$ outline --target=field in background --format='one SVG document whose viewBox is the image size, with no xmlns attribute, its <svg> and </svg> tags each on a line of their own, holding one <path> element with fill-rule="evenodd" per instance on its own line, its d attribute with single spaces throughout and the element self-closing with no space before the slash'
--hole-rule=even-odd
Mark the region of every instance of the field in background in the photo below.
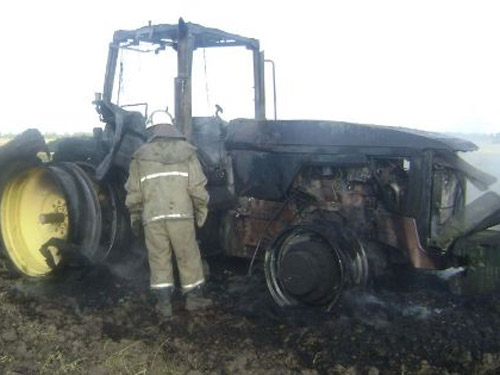
<svg viewBox="0 0 500 375">
<path fill-rule="evenodd" d="M 48 134 L 50 135 L 44 135 L 46 143 L 48 143 L 55 140 L 63 137 L 67 137 L 69 135 L 59 136 L 61 135 L 56 135 L 52 133 Z M 11 140 L 15 136 L 1 136 L 0 134 L 0 146 L 4 145 L 5 144 Z M 92 135 L 85 134 L 83 135 L 90 136 Z M 76 134 L 79 135 L 81 134 Z"/>
</svg>

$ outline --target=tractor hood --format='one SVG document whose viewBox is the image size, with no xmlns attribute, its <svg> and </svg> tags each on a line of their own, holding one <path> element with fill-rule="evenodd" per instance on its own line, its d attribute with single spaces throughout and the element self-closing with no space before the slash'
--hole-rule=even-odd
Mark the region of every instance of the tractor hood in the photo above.
<svg viewBox="0 0 500 375">
<path fill-rule="evenodd" d="M 339 166 L 354 165 L 365 165 L 370 157 L 397 157 L 420 158 L 423 153 L 430 152 L 444 165 L 463 172 L 468 179 L 483 191 L 496 180 L 493 176 L 488 175 L 465 162 L 458 156 L 457 152 L 475 151 L 479 148 L 471 142 L 441 134 L 398 127 L 367 125 L 343 122 L 301 120 L 263 121 L 238 119 L 230 122 L 227 127 L 226 146 L 233 159 L 237 192 L 241 195 L 250 195 L 260 199 L 279 200 L 283 199 L 294 177 L 304 165 L 335 165 Z"/>
<path fill-rule="evenodd" d="M 479 148 L 471 142 L 441 134 L 399 127 L 368 125 L 344 122 L 303 120 L 260 121 L 242 119 L 230 121 L 226 145 L 230 149 L 246 149 L 275 152 L 324 153 L 355 152 L 359 149 L 363 154 L 372 149 L 374 154 L 389 153 L 393 150 L 398 150 L 399 154 L 419 152 L 424 150 L 461 151 L 474 151 Z"/>
</svg>

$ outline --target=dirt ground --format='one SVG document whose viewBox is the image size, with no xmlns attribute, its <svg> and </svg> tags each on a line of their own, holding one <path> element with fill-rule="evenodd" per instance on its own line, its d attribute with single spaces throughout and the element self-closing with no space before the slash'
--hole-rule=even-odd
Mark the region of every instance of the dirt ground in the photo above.
<svg viewBox="0 0 500 375">
<path fill-rule="evenodd" d="M 147 270 L 141 261 L 132 260 L 111 266 L 101 265 L 86 271 L 74 269 L 64 275 L 43 281 L 13 278 L 4 270 L 0 279 L 0 374 L 50 374 L 297 374 L 308 375 L 367 374 L 500 374 L 500 294 L 480 297 L 461 297 L 452 295 L 435 276 L 415 274 L 373 286 L 367 290 L 349 292 L 332 314 L 314 310 L 282 310 L 275 307 L 266 292 L 262 274 L 258 269 L 252 277 L 246 276 L 247 264 L 241 261 L 216 258 L 210 260 L 211 276 L 206 291 L 215 302 L 213 307 L 204 312 L 190 313 L 183 312 L 182 299 L 177 295 L 174 306 L 175 318 L 169 322 L 159 321 L 148 304 L 147 285 Z"/>
</svg>

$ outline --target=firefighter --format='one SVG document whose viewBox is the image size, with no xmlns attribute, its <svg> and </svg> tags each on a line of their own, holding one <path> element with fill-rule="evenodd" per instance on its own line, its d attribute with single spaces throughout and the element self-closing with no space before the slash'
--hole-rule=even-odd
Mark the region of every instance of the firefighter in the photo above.
<svg viewBox="0 0 500 375">
<path fill-rule="evenodd" d="M 125 186 L 127 193 L 126 202 L 130 215 L 132 230 L 137 237 L 143 227 L 150 268 L 150 286 L 156 301 L 156 309 L 161 316 L 169 319 L 172 315 L 172 295 L 174 291 L 174 277 L 172 259 L 172 251 L 176 260 L 182 292 L 185 297 L 185 308 L 190 311 L 210 306 L 211 300 L 203 296 L 202 287 L 205 281 L 200 253 L 196 239 L 194 220 L 199 228 L 204 225 L 208 212 L 207 205 L 209 197 L 205 187 L 207 181 L 196 154 L 196 148 L 186 141 L 183 135 L 174 126 L 167 124 L 159 124 L 147 128 L 148 141 L 135 152 L 130 165 L 129 176 Z"/>
</svg>

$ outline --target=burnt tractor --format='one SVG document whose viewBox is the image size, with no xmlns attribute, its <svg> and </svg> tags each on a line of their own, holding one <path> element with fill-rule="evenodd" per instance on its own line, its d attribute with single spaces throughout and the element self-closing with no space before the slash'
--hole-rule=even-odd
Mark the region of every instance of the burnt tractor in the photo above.
<svg viewBox="0 0 500 375">
<path fill-rule="evenodd" d="M 94 129 L 93 136 L 64 138 L 48 144 L 37 130 L 28 130 L 0 149 L 0 220 L 3 255 L 16 272 L 29 277 L 44 277 L 76 259 L 83 259 L 90 264 L 122 256 L 129 242 L 130 233 L 123 187 L 133 152 L 146 141 L 146 125 L 165 121 L 173 124 L 196 146 L 207 178 L 210 197 L 210 218 L 199 234 L 206 255 L 218 251 L 224 254 L 262 261 L 268 289 L 274 300 L 281 306 L 307 305 L 332 307 L 346 288 L 361 286 L 392 268 L 414 267 L 434 270 L 457 269 L 456 284 L 461 291 L 483 292 L 492 290 L 499 285 L 499 233 L 488 229 L 500 222 L 500 196 L 488 191 L 466 206 L 466 189 L 468 181 L 485 192 L 496 179 L 465 162 L 458 153 L 478 150 L 473 143 L 445 135 L 403 128 L 328 121 L 278 120 L 276 116 L 276 94 L 274 90 L 274 120 L 266 119 L 266 109 L 265 58 L 257 40 L 181 21 L 176 25 L 149 25 L 136 30 L 116 31 L 110 44 L 103 92 L 96 95 L 94 104 L 105 127 Z M 228 97 L 239 97 L 249 93 L 251 115 L 227 121 L 222 118 L 224 102 L 202 116 L 196 106 L 197 92 L 193 72 L 207 71 L 207 54 L 224 49 L 238 50 L 248 58 L 251 75 L 244 90 L 227 92 Z M 222 74 L 231 73 L 236 81 L 243 72 L 239 62 L 223 69 Z M 193 62 L 202 57 L 202 70 Z M 223 55 L 221 61 L 232 61 Z"/>
</svg>

